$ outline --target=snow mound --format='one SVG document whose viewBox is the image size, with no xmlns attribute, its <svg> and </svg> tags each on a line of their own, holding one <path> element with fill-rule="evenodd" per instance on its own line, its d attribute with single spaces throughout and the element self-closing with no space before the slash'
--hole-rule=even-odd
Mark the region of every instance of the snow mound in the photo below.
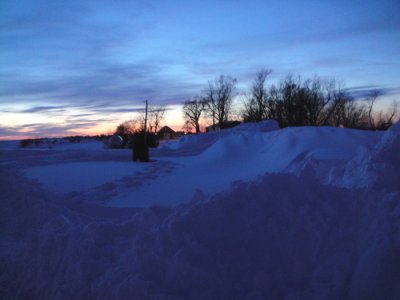
<svg viewBox="0 0 400 300">
<path fill-rule="evenodd" d="M 0 150 L 0 262 L 1 268 L 0 281 L 2 299 L 283 299 L 400 299 L 400 186 L 399 182 L 400 124 L 395 125 L 385 132 L 376 132 L 324 127 L 287 128 L 273 131 L 261 129 L 262 124 L 245 124 L 242 128 L 191 137 L 154 151 L 169 156 L 157 157 L 147 165 L 131 163 L 131 151 L 79 149 L 71 150 Z M 81 191 L 65 194 L 45 186 L 53 176 L 60 189 L 83 187 Z M 25 174 L 36 171 L 35 179 L 42 173 L 44 180 L 33 180 Z M 75 176 L 75 183 L 68 183 Z"/>
<path fill-rule="evenodd" d="M 216 141 L 219 137 L 219 133 L 208 133 L 210 134 L 188 135 L 181 138 L 177 141 L 170 141 L 162 144 L 156 149 L 152 150 L 151 154 L 158 156 L 191 156 L 200 153 L 206 149 Z"/>
<path fill-rule="evenodd" d="M 129 162 L 131 155 L 130 150 L 93 150 L 89 147 L 84 151 L 75 150 L 58 152 L 52 150 L 42 153 L 43 163 L 35 162 L 34 168 L 26 168 L 25 175 L 37 180 L 47 189 L 53 192 L 67 193 L 76 191 L 83 192 L 96 188 L 103 184 L 109 185 L 109 196 L 107 202 L 104 197 L 90 197 L 108 206 L 121 207 L 142 207 L 156 204 L 161 205 L 173 205 L 189 201 L 197 189 L 210 195 L 228 190 L 232 183 L 239 180 L 250 181 L 267 173 L 291 173 L 300 176 L 316 176 L 319 181 L 329 184 L 343 186 L 346 164 L 356 156 L 360 148 L 371 148 L 382 139 L 382 133 L 327 127 L 311 127 L 289 128 L 276 130 L 277 126 L 275 122 L 261 122 L 252 124 L 245 124 L 220 132 L 187 137 L 177 142 L 168 143 L 152 151 L 151 156 L 153 160 L 147 169 L 135 171 L 139 165 Z M 355 182 L 355 176 L 350 175 L 346 182 Z M 53 155 L 52 164 L 48 165 L 48 155 Z M 173 193 L 176 197 L 165 197 Z M 64 160 L 57 163 L 57 159 Z M 29 165 L 33 162 L 25 162 Z"/>
<path fill-rule="evenodd" d="M 226 129 L 219 132 L 213 132 L 205 134 L 193 135 L 189 135 L 181 138 L 178 142 L 174 141 L 162 144 L 154 153 L 156 156 L 177 155 L 196 155 L 202 152 L 207 149 L 212 145 L 219 140 L 224 138 L 230 135 L 235 134 L 242 132 L 251 132 L 256 134 L 262 132 L 268 132 L 278 130 L 279 126 L 277 122 L 269 120 L 256 123 L 244 123 L 237 126 L 231 129 Z"/>
<path fill-rule="evenodd" d="M 280 129 L 279 126 L 278 122 L 274 120 L 266 120 L 256 123 L 252 122 L 248 123 L 243 123 L 239 125 L 232 128 L 231 131 L 232 132 L 248 131 L 251 132 L 268 132 Z"/>
<path fill-rule="evenodd" d="M 109 209 L 109 214 L 101 215 L 98 207 L 92 206 L 87 214 L 83 214 L 79 204 L 67 208 L 60 204 L 44 205 L 41 197 L 48 199 L 36 189 L 30 201 L 39 205 L 41 214 L 47 216 L 32 226 L 32 219 L 40 210 L 30 210 L 37 205 L 14 207 L 8 213 L 19 218 L 8 218 L 12 228 L 26 226 L 24 233 L 28 237 L 17 244 L 10 244 L 14 249 L 2 257 L 3 271 L 0 282 L 6 289 L 2 291 L 5 298 L 69 298 L 88 299 L 263 299 L 268 298 L 291 299 L 361 299 L 368 298 L 399 299 L 398 283 L 400 279 L 400 214 L 399 195 L 367 190 L 357 192 L 323 185 L 315 179 L 285 174 L 268 174 L 251 183 L 237 182 L 229 192 L 211 197 L 199 194 L 188 204 L 175 207 L 153 207 L 128 214 L 123 213 L 126 209 Z"/>
<path fill-rule="evenodd" d="M 362 147 L 354 158 L 347 164 L 341 184 L 346 187 L 363 187 L 374 186 L 380 188 L 384 188 L 389 191 L 398 190 L 400 189 L 400 133 L 400 123 L 397 123 L 389 128 L 382 137 L 380 141 L 372 148 Z"/>
</svg>

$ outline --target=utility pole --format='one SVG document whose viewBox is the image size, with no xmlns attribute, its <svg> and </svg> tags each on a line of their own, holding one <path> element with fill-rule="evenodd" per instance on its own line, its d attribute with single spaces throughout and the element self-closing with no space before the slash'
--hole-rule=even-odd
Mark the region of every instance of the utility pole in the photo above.
<svg viewBox="0 0 400 300">
<path fill-rule="evenodd" d="M 133 148 L 132 146 L 133 154 L 133 161 L 149 162 L 149 151 L 147 143 L 147 129 L 148 107 L 148 102 L 146 99 L 145 104 L 146 104 L 145 109 L 144 129 L 144 133 L 137 133 L 134 135 L 133 142 Z"/>
<path fill-rule="evenodd" d="M 147 126 L 148 110 L 148 100 L 145 100 L 145 112 L 144 129 L 144 146 L 146 149 L 147 145 Z"/>
</svg>

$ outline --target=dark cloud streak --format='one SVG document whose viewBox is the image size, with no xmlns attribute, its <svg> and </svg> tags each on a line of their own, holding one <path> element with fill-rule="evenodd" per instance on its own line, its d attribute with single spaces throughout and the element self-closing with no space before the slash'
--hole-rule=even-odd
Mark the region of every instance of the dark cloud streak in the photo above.
<svg viewBox="0 0 400 300">
<path fill-rule="evenodd" d="M 389 88 L 381 86 L 375 85 L 369 85 L 365 86 L 358 86 L 345 89 L 346 92 L 355 99 L 358 100 L 364 100 L 368 98 L 368 96 L 370 96 L 372 92 L 377 91 L 380 93 L 380 96 L 386 96 L 395 95 L 399 93 L 400 93 L 400 88 Z"/>
<path fill-rule="evenodd" d="M 93 63 L 87 63 L 79 67 L 79 69 L 70 70 L 70 75 L 66 69 L 66 75 L 44 80 L 38 79 L 21 78 L 16 79 L 13 73 L 2 87 L 0 85 L 0 96 L 5 97 L 31 95 L 38 95 L 49 101 L 65 101 L 71 105 L 78 105 L 85 102 L 96 103 L 107 101 L 112 106 L 140 103 L 146 99 L 151 100 L 156 100 L 165 103 L 172 100 L 172 103 L 180 102 L 182 98 L 187 97 L 193 93 L 197 86 L 186 82 L 178 83 L 172 79 L 167 78 L 161 75 L 157 66 L 141 64 L 134 65 L 108 64 L 104 66 L 99 66 Z M 24 102 L 24 98 L 18 101 Z"/>
<path fill-rule="evenodd" d="M 47 112 L 51 111 L 52 112 L 65 112 L 67 107 L 65 106 L 36 106 L 25 110 L 19 111 L 22 113 L 34 113 L 43 112 Z"/>
</svg>

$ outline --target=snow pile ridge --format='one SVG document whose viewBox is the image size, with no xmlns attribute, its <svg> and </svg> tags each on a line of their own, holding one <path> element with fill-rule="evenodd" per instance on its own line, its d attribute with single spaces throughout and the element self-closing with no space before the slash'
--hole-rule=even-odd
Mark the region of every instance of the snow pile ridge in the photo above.
<svg viewBox="0 0 400 300">
<path fill-rule="evenodd" d="M 380 143 L 376 147 L 372 155 L 371 164 L 370 168 L 376 179 L 377 177 L 376 183 L 380 188 L 384 188 L 390 191 L 400 190 L 400 122 L 390 127 L 383 136 Z"/>
<path fill-rule="evenodd" d="M 351 188 L 354 187 L 373 187 L 377 189 L 385 189 L 389 191 L 399 191 L 400 189 L 400 123 L 397 123 L 389 128 L 382 137 L 375 147 L 371 148 L 367 147 L 361 147 L 355 158 L 348 163 L 345 169 L 343 180 L 341 185 Z"/>
<path fill-rule="evenodd" d="M 400 275 L 399 269 L 400 229 L 397 221 L 400 217 L 400 208 L 389 195 L 367 190 L 356 193 L 350 190 L 322 185 L 316 179 L 285 174 L 268 174 L 253 182 L 237 182 L 229 192 L 210 197 L 198 194 L 195 201 L 174 208 L 152 207 L 129 216 L 112 218 L 107 216 L 92 218 L 58 205 L 52 213 L 47 207 L 42 208 L 51 216 L 40 230 L 33 233 L 33 238 L 28 238 L 18 253 L 12 253 L 4 261 L 4 275 L 0 277 L 0 284 L 6 288 L 5 298 L 14 298 L 18 294 L 21 298 L 48 299 L 266 299 L 363 299 L 371 294 L 373 298 L 398 299 L 400 292 L 397 286 Z M 14 219 L 9 222 L 21 223 L 23 219 Z M 91 214 L 96 215 L 96 209 L 93 205 Z"/>
<path fill-rule="evenodd" d="M 243 123 L 230 129 L 231 132 L 247 131 L 250 132 L 268 132 L 278 130 L 280 129 L 278 122 L 274 120 L 266 120 L 256 123 L 253 122 L 249 123 Z"/>
<path fill-rule="evenodd" d="M 273 120 L 269 120 L 256 123 L 243 123 L 233 128 L 224 130 L 217 132 L 210 132 L 205 134 L 191 135 L 183 137 L 178 141 L 171 141 L 163 144 L 153 152 L 154 155 L 159 156 L 174 155 L 172 156 L 181 155 L 196 155 L 201 153 L 206 150 L 220 140 L 232 135 L 236 136 L 241 133 L 249 135 L 269 132 L 279 130 L 279 126 L 277 122 Z"/>
<path fill-rule="evenodd" d="M 380 142 L 377 146 L 376 149 L 381 152 L 384 151 L 388 152 L 389 151 L 392 153 L 397 150 L 400 149 L 400 121 L 390 127 L 385 133 Z"/>
<path fill-rule="evenodd" d="M 393 126 L 386 132 L 363 131 L 328 127 L 304 127 L 269 130 L 277 126 L 267 123 L 246 124 L 230 130 L 188 137 L 153 152 L 170 156 L 156 158 L 149 164 L 132 163 L 130 151 L 94 150 L 88 143 L 81 149 L 0 151 L 0 249 L 0 281 L 2 299 L 400 299 L 400 174 L 400 124 Z M 66 188 L 64 193 L 46 186 L 51 180 L 60 187 Z M 34 181 L 23 176 L 35 172 Z"/>
</svg>

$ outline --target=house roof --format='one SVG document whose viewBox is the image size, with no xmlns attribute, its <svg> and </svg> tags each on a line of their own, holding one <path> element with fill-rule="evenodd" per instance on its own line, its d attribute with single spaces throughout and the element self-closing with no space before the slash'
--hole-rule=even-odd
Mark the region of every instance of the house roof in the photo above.
<svg viewBox="0 0 400 300">
<path fill-rule="evenodd" d="M 224 128 L 232 128 L 236 126 L 241 124 L 241 122 L 239 121 L 226 121 L 221 123 L 217 123 L 214 125 L 210 125 L 205 128 L 208 128 L 219 127 L 222 129 L 222 128 L 226 129 Z M 222 127 L 221 125 L 222 123 Z"/>
<path fill-rule="evenodd" d="M 165 126 L 161 128 L 158 132 L 158 134 L 170 133 L 173 134 L 176 132 L 174 130 L 167 126 Z"/>
</svg>

